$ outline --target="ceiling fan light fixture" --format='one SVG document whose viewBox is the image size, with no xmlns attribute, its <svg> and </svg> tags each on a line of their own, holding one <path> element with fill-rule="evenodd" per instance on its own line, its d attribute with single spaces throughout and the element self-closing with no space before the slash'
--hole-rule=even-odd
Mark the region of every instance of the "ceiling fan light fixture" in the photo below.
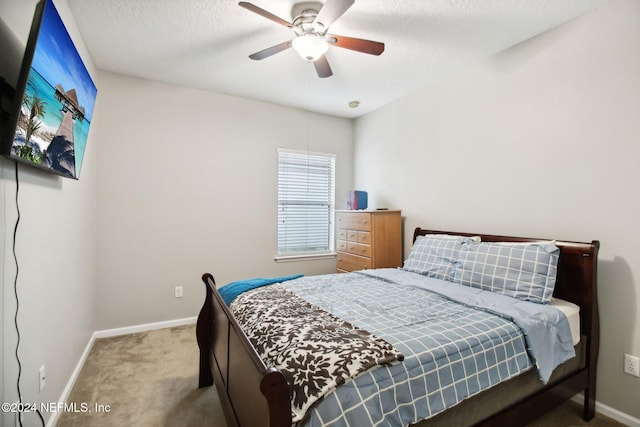
<svg viewBox="0 0 640 427">
<path fill-rule="evenodd" d="M 311 62 L 316 60 L 326 53 L 329 47 L 328 43 L 321 37 L 315 34 L 307 33 L 309 34 L 304 34 L 292 40 L 292 46 L 304 60 Z"/>
</svg>

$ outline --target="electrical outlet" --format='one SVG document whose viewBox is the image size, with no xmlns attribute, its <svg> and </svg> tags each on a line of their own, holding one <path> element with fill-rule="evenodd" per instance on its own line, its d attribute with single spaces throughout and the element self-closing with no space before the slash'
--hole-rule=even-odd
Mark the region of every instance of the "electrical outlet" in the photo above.
<svg viewBox="0 0 640 427">
<path fill-rule="evenodd" d="M 624 372 L 628 374 L 633 376 L 640 377 L 640 358 L 638 357 L 626 354 L 624 356 Z"/>
<path fill-rule="evenodd" d="M 181 286 L 176 286 L 174 292 L 175 298 L 182 298 L 183 296 L 183 287 Z"/>
<path fill-rule="evenodd" d="M 42 365 L 39 370 L 39 391 L 42 392 L 45 386 L 46 382 L 45 365 Z"/>
</svg>

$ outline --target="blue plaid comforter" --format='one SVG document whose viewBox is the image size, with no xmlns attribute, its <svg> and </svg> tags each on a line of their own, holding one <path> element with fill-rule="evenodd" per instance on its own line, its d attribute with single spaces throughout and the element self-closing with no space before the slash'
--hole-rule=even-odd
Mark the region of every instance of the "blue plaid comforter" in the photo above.
<svg viewBox="0 0 640 427">
<path fill-rule="evenodd" d="M 405 426 L 430 417 L 496 384 L 528 370 L 534 365 L 531 344 L 519 326 L 511 320 L 513 313 L 497 315 L 498 309 L 479 309 L 455 301 L 449 296 L 426 290 L 419 284 L 423 276 L 401 270 L 390 269 L 378 275 L 372 271 L 366 274 L 357 273 L 304 277 L 283 284 L 286 288 L 336 316 L 386 340 L 405 356 L 404 362 L 383 366 L 367 371 L 328 394 L 308 415 L 306 427 L 330 426 L 335 427 L 358 426 Z M 571 357 L 568 351 L 566 355 L 554 356 L 556 361 Z M 560 328 L 571 339 L 568 325 Z"/>
</svg>

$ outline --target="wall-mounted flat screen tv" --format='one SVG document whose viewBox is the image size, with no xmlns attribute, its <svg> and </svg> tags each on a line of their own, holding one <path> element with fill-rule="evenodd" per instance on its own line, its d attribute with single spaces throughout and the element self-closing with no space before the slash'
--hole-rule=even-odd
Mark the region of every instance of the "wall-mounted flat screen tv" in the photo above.
<svg viewBox="0 0 640 427">
<path fill-rule="evenodd" d="M 42 0 L 37 5 L 14 97 L 14 105 L 1 146 L 2 153 L 10 158 L 65 177 L 79 179 L 97 92 L 96 88 L 52 1 Z"/>
</svg>

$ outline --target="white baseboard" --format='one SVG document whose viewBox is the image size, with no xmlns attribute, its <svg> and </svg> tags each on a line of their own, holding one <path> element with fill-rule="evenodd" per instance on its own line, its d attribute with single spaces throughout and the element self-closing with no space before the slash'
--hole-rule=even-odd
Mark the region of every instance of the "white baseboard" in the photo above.
<svg viewBox="0 0 640 427">
<path fill-rule="evenodd" d="M 104 338 L 125 335 L 129 334 L 173 327 L 187 325 L 196 323 L 197 317 L 191 317 L 189 318 L 178 319 L 172 320 L 145 324 L 119 328 L 97 331 L 95 333 L 96 338 Z"/>
<path fill-rule="evenodd" d="M 70 378 L 67 383 L 58 401 L 59 402 L 66 402 L 85 362 L 95 341 L 96 337 L 96 332 L 94 332 L 90 338 L 81 356 L 72 373 Z M 61 412 L 57 411 L 52 413 L 47 423 L 47 427 L 51 427 L 55 426 L 57 422 Z"/>
<path fill-rule="evenodd" d="M 608 417 L 625 425 L 631 427 L 640 427 L 640 419 L 634 417 L 602 403 L 596 401 L 596 412 L 603 415 Z M 572 400 L 582 405 L 584 397 L 582 393 L 573 396 Z"/>
<path fill-rule="evenodd" d="M 58 402 L 67 402 L 72 389 L 79 375 L 81 370 L 85 363 L 91 349 L 96 339 L 118 336 L 134 333 L 179 326 L 187 325 L 196 323 L 197 317 L 189 317 L 191 318 L 178 319 L 119 328 L 97 331 L 94 332 L 90 338 L 59 399 Z M 47 427 L 55 427 L 61 412 L 53 412 L 47 423 Z"/>
</svg>

